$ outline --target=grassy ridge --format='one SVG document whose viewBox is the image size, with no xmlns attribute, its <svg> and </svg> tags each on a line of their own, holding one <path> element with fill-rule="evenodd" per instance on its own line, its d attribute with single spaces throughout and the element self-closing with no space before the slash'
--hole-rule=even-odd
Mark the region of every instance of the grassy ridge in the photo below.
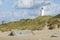
<svg viewBox="0 0 60 40">
<path fill-rule="evenodd" d="M 14 29 L 23 30 L 27 30 L 25 29 L 32 30 L 40 30 L 44 28 L 46 26 L 48 26 L 50 30 L 51 29 L 52 29 L 56 27 L 56 24 L 59 28 L 60 26 L 60 22 L 59 24 L 60 20 L 60 14 L 54 17 L 50 16 L 40 16 L 34 19 L 21 19 L 20 21 L 12 22 L 5 24 L 7 23 L 2 23 L 4 24 L 0 25 L 0 30 L 3 31 L 10 31 Z"/>
</svg>

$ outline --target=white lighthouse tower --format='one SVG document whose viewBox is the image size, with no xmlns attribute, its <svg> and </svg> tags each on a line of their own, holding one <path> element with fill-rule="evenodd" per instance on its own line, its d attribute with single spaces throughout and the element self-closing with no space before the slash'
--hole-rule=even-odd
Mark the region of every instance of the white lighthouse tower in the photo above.
<svg viewBox="0 0 60 40">
<path fill-rule="evenodd" d="M 47 7 L 43 6 L 40 10 L 40 15 L 43 16 L 45 15 L 45 8 Z"/>
</svg>

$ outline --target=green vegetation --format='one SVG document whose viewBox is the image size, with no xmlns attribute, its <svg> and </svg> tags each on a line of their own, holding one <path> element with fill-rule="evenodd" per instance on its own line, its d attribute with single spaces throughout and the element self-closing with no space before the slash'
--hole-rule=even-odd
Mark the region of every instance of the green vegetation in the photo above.
<svg viewBox="0 0 60 40">
<path fill-rule="evenodd" d="M 56 17 L 48 16 L 40 16 L 34 19 L 22 19 L 19 21 L 14 22 L 10 22 L 6 24 L 6 23 L 3 22 L 5 21 L 2 21 L 2 25 L 0 25 L 0 30 L 3 31 L 10 31 L 15 29 L 22 30 L 42 30 L 46 25 L 49 29 L 53 29 L 57 27 L 58 29 L 60 26 L 60 14 L 58 15 L 54 16 Z"/>
</svg>

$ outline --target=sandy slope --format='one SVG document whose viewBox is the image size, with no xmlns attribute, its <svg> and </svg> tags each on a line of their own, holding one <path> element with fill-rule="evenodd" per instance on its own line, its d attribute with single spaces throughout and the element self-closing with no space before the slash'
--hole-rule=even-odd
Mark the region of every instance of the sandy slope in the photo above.
<svg viewBox="0 0 60 40">
<path fill-rule="evenodd" d="M 17 36 L 9 36 L 7 35 L 11 32 L 0 32 L 0 40 L 60 40 L 60 29 L 57 29 L 53 30 L 45 30 L 37 31 L 33 31 L 33 35 L 29 35 Z M 53 35 L 56 37 L 51 37 Z"/>
</svg>

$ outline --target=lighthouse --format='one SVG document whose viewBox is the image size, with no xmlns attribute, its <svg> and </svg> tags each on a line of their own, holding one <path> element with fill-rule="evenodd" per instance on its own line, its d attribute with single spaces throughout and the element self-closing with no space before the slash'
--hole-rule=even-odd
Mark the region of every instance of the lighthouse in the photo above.
<svg viewBox="0 0 60 40">
<path fill-rule="evenodd" d="M 40 15 L 43 16 L 45 15 L 45 8 L 47 7 L 43 6 L 40 10 Z"/>
</svg>

